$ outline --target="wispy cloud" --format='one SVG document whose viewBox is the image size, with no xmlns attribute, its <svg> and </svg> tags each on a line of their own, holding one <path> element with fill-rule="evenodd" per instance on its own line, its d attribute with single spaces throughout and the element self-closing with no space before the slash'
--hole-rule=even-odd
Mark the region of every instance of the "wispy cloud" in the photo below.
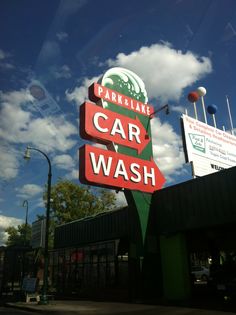
<svg viewBox="0 0 236 315">
<path fill-rule="evenodd" d="M 59 41 L 66 41 L 66 40 L 68 37 L 68 33 L 61 31 L 62 32 L 58 32 L 56 35 L 56 37 L 57 37 Z"/>
<path fill-rule="evenodd" d="M 43 187 L 40 186 L 35 184 L 27 184 L 21 187 L 22 188 L 17 188 L 15 189 L 17 193 L 17 197 L 28 199 L 32 198 L 38 195 L 43 193 Z"/>
<path fill-rule="evenodd" d="M 0 130 L 1 148 L 2 148 L 0 157 L 1 161 L 0 166 L 0 178 L 8 179 L 13 178 L 17 175 L 19 163 L 18 163 L 16 151 L 10 148 L 10 144 L 30 144 L 39 148 L 47 152 L 65 152 L 70 149 L 75 145 L 76 141 L 72 139 L 72 135 L 77 135 L 78 131 L 76 127 L 71 123 L 62 115 L 57 115 L 56 119 L 50 116 L 41 118 L 36 116 L 32 106 L 34 100 L 28 90 L 21 90 L 4 93 L 0 92 L 0 102 L 1 106 L 0 113 Z"/>
<path fill-rule="evenodd" d="M 172 126 L 168 123 L 161 123 L 160 118 L 153 118 L 151 121 L 152 130 L 155 130 L 155 132 L 152 132 L 152 137 L 153 151 L 154 159 L 160 169 L 165 175 L 168 181 L 171 182 L 173 176 L 179 174 L 185 162 L 183 153 L 182 149 L 182 140 L 180 136 L 174 131 Z"/>
<path fill-rule="evenodd" d="M 0 60 L 2 60 L 6 58 L 6 54 L 1 48 L 0 50 Z"/>
<path fill-rule="evenodd" d="M 121 192 L 117 192 L 115 196 L 116 197 L 116 201 L 115 203 L 117 208 L 123 207 L 127 206 L 127 203 L 124 193 L 120 191 Z"/>
<path fill-rule="evenodd" d="M 71 78 L 72 74 L 71 75 L 71 70 L 68 65 L 64 65 L 58 68 L 59 69 L 54 69 L 53 72 L 53 74 L 56 79 L 60 79 L 62 78 L 67 79 Z"/>
<path fill-rule="evenodd" d="M 85 78 L 80 86 L 71 91 L 67 90 L 66 93 L 66 98 L 69 102 L 73 102 L 75 103 L 79 106 L 86 100 L 88 100 L 88 88 L 92 83 L 97 81 L 98 80 L 100 76 L 96 76 L 96 77 L 89 78 Z"/>
<path fill-rule="evenodd" d="M 3 70 L 11 70 L 15 68 L 14 64 L 8 59 L 10 59 L 12 55 L 9 53 L 0 49 L 0 68 Z"/>
<path fill-rule="evenodd" d="M 177 100 L 181 97 L 183 89 L 191 85 L 208 74 L 212 71 L 212 67 L 210 59 L 204 56 L 200 57 L 189 51 L 184 53 L 180 50 L 174 49 L 170 43 L 163 42 L 165 43 L 154 44 L 148 47 L 142 47 L 137 51 L 135 51 L 127 55 L 123 53 L 119 53 L 114 60 L 111 59 L 107 62 L 109 66 L 120 66 L 132 70 L 140 76 L 145 83 L 149 97 L 159 99 L 163 102 L 169 100 Z"/>
<path fill-rule="evenodd" d="M 75 166 L 75 163 L 70 155 L 63 154 L 65 155 L 58 155 L 53 158 L 53 163 L 57 168 L 66 170 L 71 169 Z"/>
<path fill-rule="evenodd" d="M 3 180 L 7 180 L 12 179 L 16 177 L 18 173 L 19 162 L 17 157 L 17 153 L 13 148 L 8 145 L 6 145 L 0 144 L 0 152 L 1 150 L 0 159 L 0 178 Z"/>
</svg>

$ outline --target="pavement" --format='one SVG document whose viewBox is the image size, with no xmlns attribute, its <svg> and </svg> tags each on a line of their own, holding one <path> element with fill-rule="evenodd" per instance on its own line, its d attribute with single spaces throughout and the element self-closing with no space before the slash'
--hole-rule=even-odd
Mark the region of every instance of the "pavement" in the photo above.
<svg viewBox="0 0 236 315">
<path fill-rule="evenodd" d="M 124 303 L 110 302 L 84 301 L 85 300 L 71 301 L 64 301 L 58 300 L 56 301 L 49 301 L 48 305 L 40 305 L 35 302 L 25 303 L 27 302 L 9 302 L 4 305 L 10 307 L 11 307 L 27 311 L 48 314 L 61 314 L 65 315 L 69 314 L 90 315 L 94 314 L 129 315 L 135 314 L 144 315 L 225 315 L 236 314 L 236 312 L 203 309 L 173 306 L 153 305 Z"/>
</svg>

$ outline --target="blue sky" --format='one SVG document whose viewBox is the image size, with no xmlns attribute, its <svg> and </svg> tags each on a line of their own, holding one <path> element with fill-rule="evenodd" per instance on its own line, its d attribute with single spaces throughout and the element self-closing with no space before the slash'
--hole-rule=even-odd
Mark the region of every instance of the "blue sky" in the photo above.
<svg viewBox="0 0 236 315">
<path fill-rule="evenodd" d="M 230 128 L 226 104 L 225 95 L 229 96 L 234 125 L 235 124 L 236 110 L 234 103 L 236 99 L 235 85 L 236 79 L 235 59 L 236 51 L 236 2 L 232 0 L 148 0 L 144 2 L 135 0 L 121 0 L 116 3 L 105 0 L 95 1 L 90 0 L 12 1 L 2 0 L 0 4 L 0 113 L 0 232 L 4 241 L 4 230 L 7 226 L 22 223 L 25 218 L 25 209 L 21 205 L 26 198 L 29 203 L 29 222 L 35 221 L 37 215 L 45 212 L 41 196 L 47 180 L 48 164 L 40 154 L 32 151 L 30 162 L 26 163 L 23 159 L 24 150 L 28 144 L 47 153 L 52 163 L 54 184 L 58 178 L 66 178 L 78 182 L 78 149 L 83 143 L 79 136 L 78 127 L 79 118 L 78 111 L 79 106 L 87 97 L 87 87 L 111 67 L 118 66 L 130 69 L 139 75 L 144 81 L 149 97 L 149 101 L 156 109 L 168 102 L 172 108 L 169 117 L 162 113 L 152 120 L 153 150 L 156 162 L 167 178 L 167 186 L 191 179 L 190 166 L 185 164 L 180 133 L 179 119 L 186 107 L 189 114 L 193 116 L 193 109 L 187 98 L 188 93 L 201 85 L 207 89 L 205 100 L 206 105 L 216 104 L 219 108 L 216 116 L 217 126 Z M 29 91 L 30 86 L 35 83 L 41 85 L 46 92 L 46 97 L 51 106 L 47 112 L 41 108 Z M 124 196 L 117 194 L 117 205 L 124 204 Z M 200 105 L 197 104 L 200 120 L 204 121 Z M 213 126 L 211 117 L 207 121 Z"/>
</svg>

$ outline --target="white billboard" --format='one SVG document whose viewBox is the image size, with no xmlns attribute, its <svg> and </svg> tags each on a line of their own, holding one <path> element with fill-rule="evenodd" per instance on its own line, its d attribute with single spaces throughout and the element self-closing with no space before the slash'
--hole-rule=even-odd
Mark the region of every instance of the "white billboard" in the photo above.
<svg viewBox="0 0 236 315">
<path fill-rule="evenodd" d="M 191 162 L 193 167 L 193 174 L 196 176 L 203 176 L 224 169 L 236 166 L 236 137 L 228 133 L 185 115 L 182 115 L 184 144 L 185 148 L 186 158 L 186 162 Z"/>
</svg>

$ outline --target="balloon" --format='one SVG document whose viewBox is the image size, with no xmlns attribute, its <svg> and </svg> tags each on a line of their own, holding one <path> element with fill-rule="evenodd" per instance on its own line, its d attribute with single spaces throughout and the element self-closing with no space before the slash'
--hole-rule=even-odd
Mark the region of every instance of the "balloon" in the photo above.
<svg viewBox="0 0 236 315">
<path fill-rule="evenodd" d="M 207 108 L 207 112 L 212 115 L 216 113 L 217 111 L 217 106 L 213 104 L 214 105 L 209 105 Z"/>
<path fill-rule="evenodd" d="M 196 92 L 197 92 L 200 97 L 203 96 L 205 96 L 207 92 L 205 88 L 203 87 L 198 87 Z"/>
<path fill-rule="evenodd" d="M 188 95 L 188 100 L 192 103 L 196 102 L 197 100 L 198 102 L 199 96 L 197 92 L 190 92 Z"/>
</svg>

